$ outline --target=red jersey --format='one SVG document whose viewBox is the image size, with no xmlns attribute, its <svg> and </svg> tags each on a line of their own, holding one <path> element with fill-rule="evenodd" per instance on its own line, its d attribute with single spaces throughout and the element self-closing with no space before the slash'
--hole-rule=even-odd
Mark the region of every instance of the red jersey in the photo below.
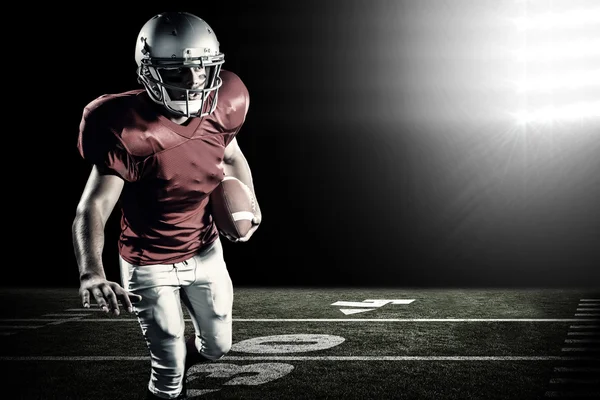
<svg viewBox="0 0 600 400">
<path fill-rule="evenodd" d="M 207 208 L 210 193 L 224 177 L 223 160 L 225 148 L 235 137 L 244 123 L 249 105 L 248 90 L 239 77 L 230 71 L 221 70 L 222 85 L 219 89 L 217 106 L 213 113 L 203 118 L 191 118 L 186 125 L 179 125 L 160 114 L 144 89 L 100 96 L 85 107 L 81 121 L 77 147 L 82 157 L 95 165 L 103 172 L 117 175 L 126 181 L 120 199 L 121 213 L 119 251 L 122 258 L 133 265 L 147 265 L 182 262 L 218 238 L 218 232 Z"/>
</svg>

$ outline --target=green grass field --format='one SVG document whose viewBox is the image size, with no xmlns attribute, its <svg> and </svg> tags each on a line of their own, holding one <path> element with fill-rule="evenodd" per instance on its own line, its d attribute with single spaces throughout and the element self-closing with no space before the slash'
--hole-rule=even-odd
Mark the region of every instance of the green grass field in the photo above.
<svg viewBox="0 0 600 400">
<path fill-rule="evenodd" d="M 198 399 L 500 399 L 600 398 L 600 291 L 569 289 L 468 289 L 309 289 L 237 288 L 235 292 L 233 347 L 229 354 L 217 362 L 197 365 L 189 371 L 190 391 Z M 82 309 L 75 289 L 0 289 L 0 319 L 2 382 L 3 398 L 34 399 L 143 399 L 149 374 L 149 356 L 135 317 L 125 312 L 115 318 L 96 309 Z M 188 335 L 192 333 L 192 326 L 186 313 Z"/>
</svg>

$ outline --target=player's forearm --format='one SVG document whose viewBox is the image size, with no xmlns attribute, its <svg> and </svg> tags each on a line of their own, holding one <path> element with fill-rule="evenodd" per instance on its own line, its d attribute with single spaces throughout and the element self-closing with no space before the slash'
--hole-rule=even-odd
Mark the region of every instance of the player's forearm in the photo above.
<svg viewBox="0 0 600 400">
<path fill-rule="evenodd" d="M 226 176 L 232 176 L 238 179 L 248 186 L 254 194 L 254 188 L 251 171 L 245 156 L 241 154 L 234 159 L 228 162 L 224 162 L 224 171 Z"/>
<path fill-rule="evenodd" d="M 224 171 L 226 176 L 232 176 L 238 179 L 245 184 L 250 188 L 256 200 L 256 205 L 260 213 L 260 209 L 254 188 L 251 170 L 247 161 L 244 155 L 240 153 L 238 156 L 228 162 L 224 162 Z"/>
<path fill-rule="evenodd" d="M 106 277 L 102 262 L 102 256 L 104 245 L 104 223 L 99 212 L 89 211 L 78 212 L 73 222 L 72 229 L 73 244 L 76 258 L 79 267 L 80 279 L 93 276 L 97 276 Z"/>
</svg>

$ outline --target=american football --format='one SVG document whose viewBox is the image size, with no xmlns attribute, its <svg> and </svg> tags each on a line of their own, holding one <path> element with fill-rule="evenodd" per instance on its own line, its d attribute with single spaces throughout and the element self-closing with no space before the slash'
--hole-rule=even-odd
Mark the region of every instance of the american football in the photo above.
<svg viewBox="0 0 600 400">
<path fill-rule="evenodd" d="M 219 231 L 237 239 L 246 235 L 252 227 L 252 221 L 255 211 L 255 204 L 253 195 L 249 187 L 235 177 L 228 176 L 224 178 L 218 186 L 211 193 L 210 197 L 211 213 Z"/>
</svg>

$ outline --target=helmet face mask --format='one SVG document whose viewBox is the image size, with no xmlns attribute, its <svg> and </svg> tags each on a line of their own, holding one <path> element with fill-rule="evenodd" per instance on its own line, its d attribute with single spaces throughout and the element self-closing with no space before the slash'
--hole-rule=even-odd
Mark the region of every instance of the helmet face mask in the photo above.
<svg viewBox="0 0 600 400">
<path fill-rule="evenodd" d="M 136 56 L 138 81 L 143 84 L 149 96 L 154 102 L 163 106 L 170 112 L 176 115 L 190 117 L 201 117 L 211 114 L 217 106 L 218 90 L 222 84 L 219 74 L 225 57 L 219 50 L 219 44 L 211 28 L 201 19 L 189 13 L 163 13 L 154 17 L 147 22 L 139 33 L 136 48 Z M 189 69 L 196 71 L 203 69 L 206 76 L 203 87 L 193 87 L 185 76 L 191 73 Z"/>
</svg>

